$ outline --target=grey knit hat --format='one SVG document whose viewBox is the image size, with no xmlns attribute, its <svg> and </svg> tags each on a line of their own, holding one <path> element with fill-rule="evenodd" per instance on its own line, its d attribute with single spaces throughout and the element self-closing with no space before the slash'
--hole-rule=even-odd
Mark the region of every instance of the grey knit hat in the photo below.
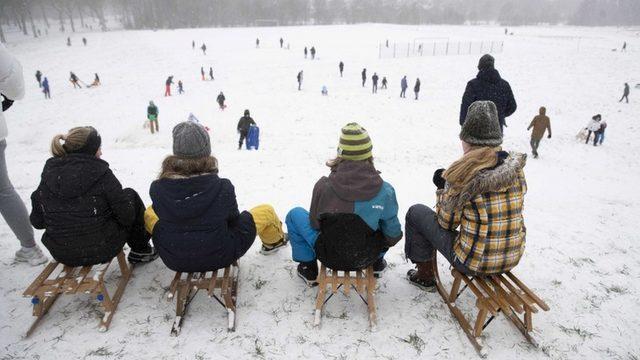
<svg viewBox="0 0 640 360">
<path fill-rule="evenodd" d="M 484 146 L 498 146 L 502 144 L 503 138 L 498 117 L 496 105 L 491 101 L 476 101 L 469 106 L 465 120 L 460 133 L 460 139 L 471 145 Z"/>
<path fill-rule="evenodd" d="M 211 145 L 209 135 L 205 128 L 200 124 L 190 121 L 186 121 L 176 125 L 173 130 L 173 152 L 175 156 L 186 158 L 199 158 L 206 157 L 211 155 Z"/>
<path fill-rule="evenodd" d="M 494 68 L 495 61 L 494 57 L 488 54 L 484 54 L 479 60 L 478 67 L 479 70 L 491 69 Z"/>
</svg>

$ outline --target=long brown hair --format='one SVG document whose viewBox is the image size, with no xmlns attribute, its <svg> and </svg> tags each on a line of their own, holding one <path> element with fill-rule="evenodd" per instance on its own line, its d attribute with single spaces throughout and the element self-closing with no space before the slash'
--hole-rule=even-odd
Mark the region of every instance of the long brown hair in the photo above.
<svg viewBox="0 0 640 360">
<path fill-rule="evenodd" d="M 327 161 L 325 164 L 333 171 L 337 168 L 339 164 L 346 160 L 340 157 L 337 157 Z M 360 161 L 365 161 L 370 163 L 375 168 L 373 157 Z"/>
<path fill-rule="evenodd" d="M 218 174 L 218 162 L 216 158 L 212 156 L 192 159 L 179 157 L 174 155 L 170 155 L 165 158 L 162 164 L 162 168 L 159 177 L 160 179 L 169 178 L 181 178 L 211 173 Z"/>
<path fill-rule="evenodd" d="M 444 172 L 443 177 L 450 185 L 450 195 L 457 195 L 463 188 L 467 184 L 482 170 L 495 167 L 498 162 L 497 152 L 501 151 L 502 147 L 488 147 L 474 147 L 466 153 L 463 157 L 456 161 Z"/>
<path fill-rule="evenodd" d="M 73 151 L 83 148 L 86 144 L 89 136 L 94 129 L 90 127 L 76 127 L 69 130 L 68 134 L 59 134 L 54 136 L 51 143 L 51 153 L 56 157 L 62 157 Z M 64 145 L 60 142 L 64 140 Z"/>
</svg>

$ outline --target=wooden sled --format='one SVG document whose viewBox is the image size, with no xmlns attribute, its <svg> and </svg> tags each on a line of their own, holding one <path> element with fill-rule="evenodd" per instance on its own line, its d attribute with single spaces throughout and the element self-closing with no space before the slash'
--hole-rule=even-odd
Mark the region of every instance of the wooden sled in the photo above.
<svg viewBox="0 0 640 360">
<path fill-rule="evenodd" d="M 33 315 L 37 317 L 25 335 L 29 337 L 57 299 L 62 294 L 89 294 L 95 297 L 105 311 L 100 321 L 99 331 L 103 332 L 107 331 L 129 280 L 131 276 L 132 270 L 126 262 L 124 252 L 121 252 L 116 256 L 121 274 L 113 297 L 110 296 L 104 280 L 105 275 L 109 266 L 113 260 L 106 263 L 81 267 L 71 267 L 55 262 L 50 262 L 42 272 L 24 292 L 23 296 L 30 297 L 33 305 Z M 55 271 L 59 264 L 62 270 L 53 278 L 49 279 L 50 275 Z"/>
<path fill-rule="evenodd" d="M 537 313 L 539 308 L 545 311 L 549 311 L 549 306 L 537 296 L 511 272 L 497 275 L 469 277 L 452 268 L 452 273 L 454 279 L 451 290 L 447 292 L 440 279 L 436 263 L 434 270 L 437 289 L 449 309 L 460 325 L 477 352 L 483 357 L 487 355 L 483 347 L 481 333 L 501 311 L 524 336 L 526 340 L 534 346 L 538 346 L 531 333 L 533 329 L 532 314 Z M 470 321 L 465 317 L 460 309 L 456 304 L 456 300 L 467 288 L 471 290 L 475 297 L 478 314 L 472 326 Z M 464 287 L 460 288 L 464 281 Z M 523 316 L 522 320 L 519 315 Z"/>
<path fill-rule="evenodd" d="M 171 331 L 171 336 L 177 336 L 180 332 L 188 306 L 191 302 L 199 290 L 205 290 L 209 297 L 213 297 L 219 304 L 226 308 L 228 315 L 228 331 L 235 331 L 236 315 L 237 290 L 239 274 L 239 268 L 236 261 L 233 264 L 225 268 L 221 277 L 218 277 L 219 270 L 207 272 L 185 273 L 177 272 L 170 286 L 168 298 L 170 300 L 176 297 L 176 316 Z M 220 297 L 214 293 L 216 289 L 220 289 Z"/>
<path fill-rule="evenodd" d="M 353 288 L 368 308 L 370 329 L 374 330 L 377 323 L 374 295 L 374 291 L 376 287 L 376 280 L 373 273 L 373 267 L 371 266 L 363 270 L 359 270 L 354 272 L 336 271 L 329 269 L 322 263 L 318 278 L 318 290 L 315 313 L 314 326 L 320 326 L 323 307 L 342 287 L 344 294 L 348 296 L 351 288 Z M 330 286 L 331 293 L 325 300 L 326 291 L 328 286 Z M 366 295 L 366 298 L 362 295 Z"/>
</svg>

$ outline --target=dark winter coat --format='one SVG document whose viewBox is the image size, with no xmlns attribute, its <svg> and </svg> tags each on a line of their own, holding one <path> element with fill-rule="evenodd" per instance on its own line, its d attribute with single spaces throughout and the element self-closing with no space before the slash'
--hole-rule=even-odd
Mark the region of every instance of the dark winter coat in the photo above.
<svg viewBox="0 0 640 360">
<path fill-rule="evenodd" d="M 48 92 L 50 90 L 49 85 L 48 79 L 45 78 L 43 81 L 42 85 L 43 89 L 43 91 Z"/>
<path fill-rule="evenodd" d="M 418 93 L 420 91 L 420 87 L 421 85 L 420 80 L 416 80 L 416 82 L 414 86 L 414 92 Z"/>
<path fill-rule="evenodd" d="M 372 77 L 373 84 L 376 85 L 377 85 L 378 80 L 379 78 L 378 76 L 374 74 Z"/>
<path fill-rule="evenodd" d="M 36 78 L 39 83 L 41 81 L 42 73 L 38 70 L 35 75 Z"/>
<path fill-rule="evenodd" d="M 223 94 L 219 94 L 217 98 L 217 102 L 221 105 L 225 103 L 224 102 L 226 99 L 224 95 Z"/>
<path fill-rule="evenodd" d="M 505 118 L 511 115 L 516 111 L 517 105 L 509 83 L 501 78 L 499 72 L 492 68 L 479 71 L 475 79 L 468 82 L 462 99 L 459 122 L 461 126 L 464 123 L 467 113 L 468 108 L 473 102 L 481 100 L 488 100 L 494 102 L 497 108 L 499 120 L 501 125 L 505 125 Z"/>
<path fill-rule="evenodd" d="M 149 105 L 147 109 L 147 114 L 149 115 L 147 116 L 152 115 L 156 117 L 157 117 L 158 113 L 158 109 L 157 106 L 153 105 Z"/>
<path fill-rule="evenodd" d="M 239 213 L 234 188 L 229 180 L 219 178 L 217 174 L 206 174 L 189 178 L 161 179 L 153 182 L 150 189 L 150 195 L 153 202 L 153 209 L 159 219 L 153 230 L 153 240 L 165 265 L 172 270 L 183 272 L 205 272 L 226 267 L 244 255 L 255 239 L 256 230 L 252 215 L 247 212 Z"/>
<path fill-rule="evenodd" d="M 171 76 L 169 77 L 168 77 L 165 84 L 167 85 L 165 86 L 171 86 L 169 85 L 173 84 L 173 77 Z"/>
<path fill-rule="evenodd" d="M 401 81 L 401 86 L 402 90 L 404 90 L 408 88 L 408 84 L 406 78 L 403 78 Z"/>
<path fill-rule="evenodd" d="M 81 266 L 101 263 L 109 261 L 119 253 L 128 238 L 128 230 L 134 223 L 137 211 L 135 205 L 125 193 L 120 183 L 110 169 L 108 163 L 92 155 L 78 154 L 71 154 L 58 158 L 50 158 L 45 164 L 39 186 L 31 196 L 32 205 L 31 222 L 36 229 L 46 229 L 41 240 L 55 260 L 70 266 Z"/>
<path fill-rule="evenodd" d="M 362 79 L 365 80 L 366 80 L 366 70 L 363 70 L 361 74 L 362 75 Z"/>
<path fill-rule="evenodd" d="M 237 130 L 242 133 L 247 133 L 251 125 L 256 125 L 255 121 L 249 116 L 243 116 L 239 121 L 237 126 Z"/>
<path fill-rule="evenodd" d="M 624 89 L 624 96 L 628 96 L 630 93 L 630 88 L 628 84 L 625 84 Z"/>
<path fill-rule="evenodd" d="M 339 70 L 342 72 L 344 68 L 344 64 L 345 63 L 341 62 L 339 64 Z"/>
</svg>

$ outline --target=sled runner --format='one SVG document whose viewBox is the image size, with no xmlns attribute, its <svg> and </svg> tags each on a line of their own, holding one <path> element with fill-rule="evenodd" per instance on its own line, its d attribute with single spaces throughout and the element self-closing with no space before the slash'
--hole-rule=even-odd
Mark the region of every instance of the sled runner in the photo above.
<svg viewBox="0 0 640 360">
<path fill-rule="evenodd" d="M 104 309 L 104 314 L 100 320 L 99 331 L 103 332 L 108 330 L 114 314 L 132 273 L 132 268 L 126 263 L 124 252 L 121 252 L 116 256 L 121 274 L 113 298 L 109 293 L 104 278 L 111 261 L 106 263 L 91 266 L 75 267 L 66 266 L 57 262 L 50 262 L 42 272 L 24 292 L 23 296 L 30 297 L 33 305 L 33 315 L 37 317 L 27 332 L 26 337 L 30 336 L 56 300 L 62 294 L 89 294 L 97 300 Z M 61 269 L 54 278 L 49 279 L 59 265 Z"/>
<path fill-rule="evenodd" d="M 250 149 L 258 150 L 259 146 L 259 137 L 260 131 L 258 126 L 252 125 L 251 125 L 247 134 L 246 147 L 247 150 L 252 150 Z"/>
<path fill-rule="evenodd" d="M 169 294 L 167 296 L 169 301 L 176 296 L 176 316 L 171 331 L 171 336 L 177 336 L 180 332 L 188 306 L 196 295 L 199 290 L 205 290 L 209 297 L 213 298 L 228 311 L 228 323 L 227 327 L 228 331 L 235 331 L 237 290 L 239 274 L 239 268 L 236 261 L 233 264 L 225 268 L 221 277 L 217 277 L 222 269 L 208 272 L 185 273 L 177 272 L 170 286 Z M 215 294 L 216 290 L 220 292 L 219 296 Z"/>
<path fill-rule="evenodd" d="M 460 325 L 474 347 L 483 358 L 487 355 L 483 348 L 481 336 L 482 332 L 499 313 L 503 313 L 516 327 L 523 335 L 530 344 L 538 346 L 531 333 L 533 329 L 532 315 L 540 310 L 549 311 L 549 306 L 542 300 L 511 272 L 496 275 L 468 277 L 453 268 L 452 273 L 454 280 L 450 292 L 447 292 L 439 276 L 436 264 L 434 270 L 437 289 L 447 306 Z M 466 289 L 470 289 L 476 299 L 476 306 L 478 310 L 478 314 L 473 325 L 464 315 L 456 304 L 456 300 Z M 523 316 L 522 320 L 519 315 Z"/>
<path fill-rule="evenodd" d="M 374 293 L 376 286 L 376 280 L 373 274 L 373 267 L 370 266 L 363 270 L 351 271 L 337 271 L 329 269 L 322 263 L 318 278 L 318 294 L 317 294 L 314 326 L 319 326 L 321 321 L 322 310 L 325 304 L 342 288 L 345 295 L 349 295 L 350 289 L 354 289 L 362 301 L 367 305 L 369 317 L 370 329 L 374 330 L 377 323 Z M 330 287 L 330 295 L 325 299 L 327 287 Z"/>
</svg>

